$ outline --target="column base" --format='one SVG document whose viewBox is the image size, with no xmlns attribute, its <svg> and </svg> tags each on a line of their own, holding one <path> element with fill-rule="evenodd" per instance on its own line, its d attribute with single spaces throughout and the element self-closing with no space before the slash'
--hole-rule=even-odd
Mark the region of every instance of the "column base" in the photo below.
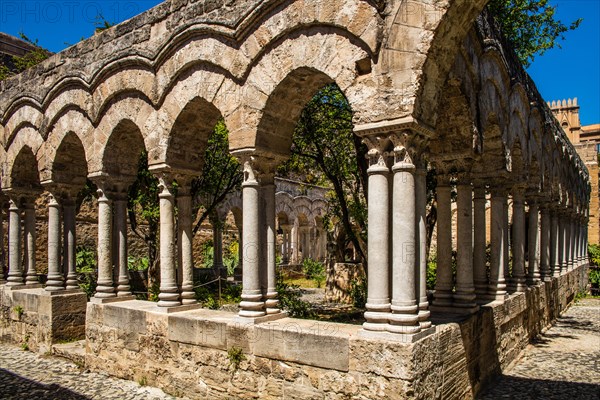
<svg viewBox="0 0 600 400">
<path fill-rule="evenodd" d="M 98 304 L 102 304 L 120 302 L 133 300 L 137 299 L 132 295 L 128 295 L 130 296 L 125 296 L 117 297 L 119 296 L 105 297 L 97 297 L 95 296 L 90 298 L 90 303 Z"/>
<path fill-rule="evenodd" d="M 23 283 L 19 285 L 9 285 L 8 283 L 3 286 L 8 290 L 15 290 L 30 289 L 43 288 L 43 285 L 39 283 L 37 284 L 31 284 L 27 285 Z"/>
<path fill-rule="evenodd" d="M 280 313 L 258 316 L 255 317 L 238 315 L 232 318 L 232 322 L 234 323 L 250 325 L 273 321 L 289 317 L 287 312 L 278 312 Z"/>
<path fill-rule="evenodd" d="M 436 326 L 432 326 L 428 328 L 420 331 L 416 333 L 395 333 L 387 331 L 373 331 L 362 329 L 358 330 L 358 337 L 370 340 L 389 341 L 393 342 L 406 343 L 413 343 L 423 338 L 432 334 L 436 331 Z"/>
</svg>

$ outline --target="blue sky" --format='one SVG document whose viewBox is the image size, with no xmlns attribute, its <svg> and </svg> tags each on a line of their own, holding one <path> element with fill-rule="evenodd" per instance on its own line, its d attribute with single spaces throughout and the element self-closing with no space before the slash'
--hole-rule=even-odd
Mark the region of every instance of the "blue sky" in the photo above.
<svg viewBox="0 0 600 400">
<path fill-rule="evenodd" d="M 567 24 L 580 17 L 585 18 L 579 30 L 566 33 L 566 41 L 561 42 L 562 49 L 554 49 L 537 58 L 528 70 L 546 100 L 554 100 L 577 97 L 581 106 L 580 116 L 583 124 L 600 123 L 600 0 L 551 0 L 557 7 L 558 18 Z M 162 0 L 0 0 L 0 31 L 17 36 L 22 31 L 32 39 L 38 39 L 40 45 L 52 51 L 57 52 L 82 39 L 92 36 L 95 28 L 96 16 L 102 14 L 107 21 L 118 23 L 130 18 L 160 3 Z"/>
</svg>

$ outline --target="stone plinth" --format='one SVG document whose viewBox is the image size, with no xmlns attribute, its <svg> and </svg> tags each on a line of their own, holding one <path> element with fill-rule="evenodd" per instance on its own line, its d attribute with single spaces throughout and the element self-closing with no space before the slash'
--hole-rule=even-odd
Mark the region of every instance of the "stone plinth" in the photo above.
<svg viewBox="0 0 600 400">
<path fill-rule="evenodd" d="M 43 353 L 49 351 L 53 343 L 83 339 L 85 334 L 85 319 L 87 298 L 84 292 L 77 290 L 50 292 L 41 288 L 29 289 L 11 289 L 5 286 L 0 286 L 0 339 L 4 341 L 20 344 L 27 343 L 27 347 L 31 350 Z"/>
<path fill-rule="evenodd" d="M 509 296 L 503 304 L 489 303 L 471 316 L 431 315 L 435 326 L 432 334 L 410 343 L 378 337 L 360 337 L 361 326 L 286 318 L 264 323 L 242 324 L 234 313 L 202 309 L 170 313 L 164 312 L 154 303 L 133 300 L 113 303 L 89 303 L 86 324 L 86 368 L 137 381 L 141 379 L 170 393 L 199 399 L 210 398 L 302 398 L 427 399 L 431 398 L 462 399 L 474 398 L 489 381 L 517 358 L 529 341 L 547 327 L 567 306 L 578 290 L 586 285 L 585 267 L 580 267 L 562 276 Z M 243 356 L 236 368 L 232 349 L 241 351 Z"/>
</svg>

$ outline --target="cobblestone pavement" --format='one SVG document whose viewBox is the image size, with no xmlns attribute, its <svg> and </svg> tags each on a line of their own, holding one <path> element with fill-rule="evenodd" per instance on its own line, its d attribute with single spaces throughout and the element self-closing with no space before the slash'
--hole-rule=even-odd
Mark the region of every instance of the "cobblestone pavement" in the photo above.
<svg viewBox="0 0 600 400">
<path fill-rule="evenodd" d="M 479 398 L 483 400 L 514 399 L 600 400 L 600 299 L 584 299 L 572 307 L 560 318 L 554 326 L 545 333 L 534 343 L 528 346 L 520 360 L 507 371 Z"/>
<path fill-rule="evenodd" d="M 24 351 L 17 347 L 6 344 L 0 344 L 0 399 L 10 400 L 15 399 L 24 400 L 28 399 L 45 400 L 86 400 L 90 399 L 125 400 L 152 400 L 175 399 L 175 397 L 167 395 L 159 389 L 143 386 L 133 382 L 109 377 L 103 374 L 86 372 L 74 364 L 66 360 L 55 357 L 39 355 L 35 353 Z"/>
</svg>

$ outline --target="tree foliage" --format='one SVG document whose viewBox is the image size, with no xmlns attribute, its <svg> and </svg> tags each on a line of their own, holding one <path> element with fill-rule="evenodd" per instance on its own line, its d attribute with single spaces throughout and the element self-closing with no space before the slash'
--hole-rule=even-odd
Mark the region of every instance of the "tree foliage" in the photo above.
<svg viewBox="0 0 600 400">
<path fill-rule="evenodd" d="M 366 262 L 367 207 L 366 202 L 366 147 L 353 132 L 352 111 L 347 100 L 337 85 L 331 83 L 319 91 L 307 104 L 302 112 L 294 133 L 290 159 L 277 173 L 282 174 L 289 174 L 309 183 L 324 184 L 332 188 L 328 195 L 329 205 L 328 213 L 325 219 L 326 227 L 332 232 L 337 249 L 336 259 L 344 262 L 344 252 L 348 244 L 352 242 L 362 262 Z"/>
<path fill-rule="evenodd" d="M 228 194 L 240 190 L 243 177 L 238 160 L 229 153 L 228 140 L 228 131 L 222 118 L 215 127 L 214 131 L 210 137 L 204 157 L 204 164 L 202 175 L 192 183 L 192 195 L 195 200 L 194 209 L 196 216 L 199 211 L 203 211 L 202 212 L 194 228 L 194 234 L 200 229 L 201 225 L 207 218 L 211 218 L 215 224 L 216 222 L 215 216 L 217 206 L 224 201 Z"/>
<path fill-rule="evenodd" d="M 561 48 L 559 40 L 565 40 L 564 33 L 577 28 L 582 21 L 581 17 L 567 25 L 555 17 L 556 6 L 550 5 L 548 0 L 491 0 L 488 7 L 500 24 L 503 32 L 506 37 L 512 44 L 518 56 L 525 66 L 529 66 L 537 55 L 542 55 L 546 51 L 555 47 Z"/>
</svg>

